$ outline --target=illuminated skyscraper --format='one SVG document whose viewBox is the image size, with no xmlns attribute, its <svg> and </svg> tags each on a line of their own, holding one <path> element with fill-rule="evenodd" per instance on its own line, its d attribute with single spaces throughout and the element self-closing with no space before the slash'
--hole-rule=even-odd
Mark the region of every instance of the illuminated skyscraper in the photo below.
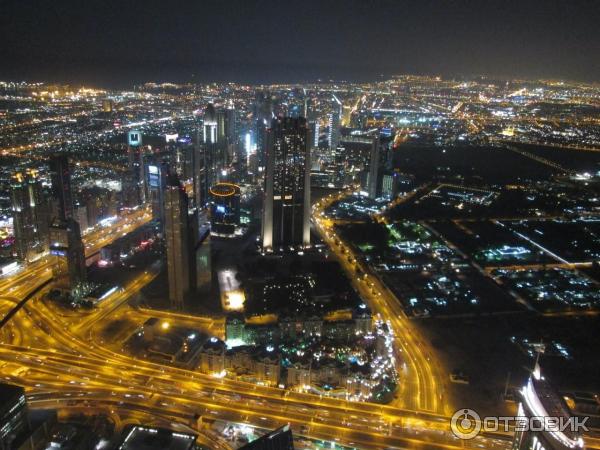
<svg viewBox="0 0 600 450">
<path fill-rule="evenodd" d="M 165 219 L 164 228 L 167 252 L 167 261 L 169 288 L 169 297 L 173 309 L 182 310 L 184 306 L 184 302 L 195 289 L 195 281 L 196 277 L 194 252 L 197 236 L 197 217 L 189 214 L 188 198 L 176 175 L 169 173 L 167 176 L 164 197 L 164 211 Z"/>
<path fill-rule="evenodd" d="M 197 174 L 198 178 L 197 183 L 197 188 L 198 196 L 202 205 L 206 204 L 209 198 L 209 188 L 218 182 L 222 172 L 226 165 L 226 144 L 223 138 L 224 132 L 224 115 L 218 115 L 222 122 L 222 128 L 221 139 L 219 139 L 219 124 L 216 110 L 213 105 L 209 103 L 204 111 L 203 126 L 203 135 L 202 142 L 199 146 L 197 156 L 200 158 L 197 164 L 198 168 Z"/>
<path fill-rule="evenodd" d="M 139 202 L 145 202 L 145 191 L 144 180 L 145 172 L 143 159 L 144 155 L 142 144 L 142 135 L 140 131 L 136 130 L 132 130 L 127 133 L 128 155 L 128 165 L 129 171 L 137 187 L 138 197 Z"/>
<path fill-rule="evenodd" d="M 164 214 L 164 196 L 167 173 L 169 169 L 168 165 L 160 161 L 156 158 L 149 158 L 144 164 L 146 172 L 145 180 L 146 192 L 145 196 L 147 201 L 151 205 L 153 218 L 160 221 L 163 228 L 165 219 Z"/>
<path fill-rule="evenodd" d="M 310 246 L 310 166 L 309 131 L 306 121 L 303 117 L 298 118 L 280 117 L 272 120 L 271 128 L 267 132 L 267 141 L 266 164 L 262 232 L 262 242 L 264 250 L 269 250 L 292 246 Z"/>
<path fill-rule="evenodd" d="M 339 144 L 340 136 L 340 130 L 343 105 L 337 97 L 333 96 L 334 103 L 333 107 L 333 111 L 329 115 L 329 122 L 328 145 L 331 150 L 335 150 Z"/>
<path fill-rule="evenodd" d="M 236 229 L 240 222 L 240 190 L 239 186 L 231 183 L 219 183 L 210 189 L 212 203 L 211 212 L 211 233 L 216 236 L 227 237 L 234 237 Z"/>
<path fill-rule="evenodd" d="M 203 127 L 203 142 L 206 144 L 216 144 L 218 139 L 218 128 L 217 115 L 213 104 L 209 103 L 206 108 L 204 112 Z"/>
<path fill-rule="evenodd" d="M 30 261 L 44 252 L 47 247 L 49 215 L 48 206 L 43 194 L 41 183 L 36 170 L 28 169 L 26 171 L 17 173 L 12 177 L 11 184 L 13 223 L 15 239 L 15 248 L 18 256 L 21 260 Z"/>
</svg>

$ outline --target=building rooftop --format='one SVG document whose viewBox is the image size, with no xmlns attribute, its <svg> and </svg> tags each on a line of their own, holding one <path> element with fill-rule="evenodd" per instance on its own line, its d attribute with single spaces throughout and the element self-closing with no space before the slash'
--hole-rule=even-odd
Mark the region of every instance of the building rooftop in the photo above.
<svg viewBox="0 0 600 450">
<path fill-rule="evenodd" d="M 195 445 L 196 435 L 176 432 L 166 429 L 141 426 L 135 426 L 129 430 L 124 439 L 117 449 L 122 450 L 189 450 L 193 449 Z"/>
</svg>

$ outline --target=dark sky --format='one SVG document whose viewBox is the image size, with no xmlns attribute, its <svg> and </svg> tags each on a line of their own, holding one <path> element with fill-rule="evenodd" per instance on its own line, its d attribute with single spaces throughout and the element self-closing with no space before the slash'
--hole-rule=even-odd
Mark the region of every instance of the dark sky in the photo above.
<svg viewBox="0 0 600 450">
<path fill-rule="evenodd" d="M 0 0 L 0 79 L 40 79 L 127 86 L 135 82 L 150 80 L 188 81 L 193 76 L 199 81 L 228 80 L 251 82 L 296 81 L 333 78 L 350 80 L 369 79 L 396 73 L 423 73 L 449 75 L 487 74 L 497 76 L 559 77 L 600 82 L 600 1 L 594 0 L 414 0 L 344 0 L 296 1 L 236 0 L 155 1 L 151 0 Z"/>
</svg>

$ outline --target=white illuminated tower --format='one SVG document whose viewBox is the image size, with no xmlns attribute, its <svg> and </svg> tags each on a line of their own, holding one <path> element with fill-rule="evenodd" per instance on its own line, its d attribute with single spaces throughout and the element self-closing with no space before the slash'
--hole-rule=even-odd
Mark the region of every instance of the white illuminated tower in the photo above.
<svg viewBox="0 0 600 450">
<path fill-rule="evenodd" d="M 333 98 L 334 102 L 333 111 L 329 115 L 329 122 L 328 145 L 330 150 L 334 150 L 338 147 L 340 138 L 341 117 L 342 117 L 343 106 L 340 100 L 334 95 Z"/>
</svg>

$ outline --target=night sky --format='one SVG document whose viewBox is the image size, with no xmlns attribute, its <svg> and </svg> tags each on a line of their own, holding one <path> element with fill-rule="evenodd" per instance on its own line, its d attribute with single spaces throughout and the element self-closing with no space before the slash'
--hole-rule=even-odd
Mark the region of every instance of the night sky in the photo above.
<svg viewBox="0 0 600 450">
<path fill-rule="evenodd" d="M 210 0 L 182 1 L 172 0 L 106 1 L 86 0 L 0 0 L 0 79 L 49 80 L 123 87 L 142 81 L 197 81 L 288 82 L 322 79 L 368 80 L 399 73 L 431 74 L 451 76 L 482 74 L 501 77 L 558 77 L 600 82 L 600 1 L 515 0 L 489 1 L 420 0 L 416 1 L 322 0 L 318 1 Z"/>
</svg>

